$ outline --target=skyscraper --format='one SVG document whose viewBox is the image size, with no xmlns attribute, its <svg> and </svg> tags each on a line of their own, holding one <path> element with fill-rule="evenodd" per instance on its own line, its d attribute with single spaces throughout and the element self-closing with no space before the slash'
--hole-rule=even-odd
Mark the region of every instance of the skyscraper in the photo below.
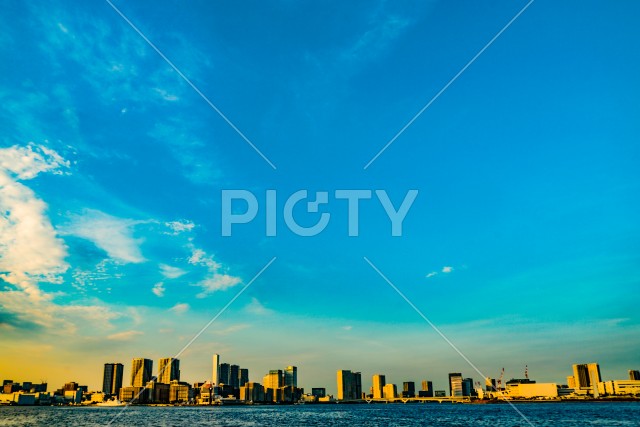
<svg viewBox="0 0 640 427">
<path fill-rule="evenodd" d="M 249 373 L 248 369 L 244 368 L 242 368 L 240 369 L 239 380 L 239 386 L 241 387 L 246 385 L 249 381 Z"/>
<path fill-rule="evenodd" d="M 109 395 L 117 395 L 122 387 L 123 373 L 123 364 L 119 363 L 105 363 L 104 367 L 103 382 L 102 392 Z"/>
<path fill-rule="evenodd" d="M 463 395 L 462 381 L 462 377 L 461 373 L 449 373 L 450 396 L 455 397 L 462 397 Z"/>
<path fill-rule="evenodd" d="M 264 388 L 274 389 L 278 389 L 284 386 L 283 375 L 283 370 L 270 370 L 268 374 L 263 378 Z"/>
<path fill-rule="evenodd" d="M 224 384 L 229 385 L 230 383 L 230 365 L 227 363 L 221 363 L 219 366 L 219 374 L 218 381 L 219 379 L 218 385 L 220 384 Z"/>
<path fill-rule="evenodd" d="M 219 354 L 214 354 L 213 356 L 212 381 L 212 385 L 216 385 L 216 387 L 219 383 L 220 371 L 220 358 Z"/>
<path fill-rule="evenodd" d="M 239 365 L 230 365 L 229 370 L 229 380 L 228 384 L 234 388 L 238 388 L 240 385 L 239 386 L 240 374 L 240 369 Z"/>
<path fill-rule="evenodd" d="M 411 381 L 407 382 L 403 382 L 403 390 L 402 397 L 411 397 L 409 398 L 415 397 L 415 383 Z"/>
<path fill-rule="evenodd" d="M 640 380 L 640 371 L 638 370 L 629 370 L 629 379 L 632 380 Z"/>
<path fill-rule="evenodd" d="M 284 385 L 286 386 L 290 386 L 297 387 L 297 367 L 295 366 L 287 366 L 284 371 Z"/>
<path fill-rule="evenodd" d="M 376 374 L 372 376 L 373 387 L 372 385 L 373 391 L 373 398 L 378 399 L 379 399 L 383 398 L 384 394 L 384 387 L 386 384 L 386 380 L 385 375 L 380 374 Z"/>
<path fill-rule="evenodd" d="M 180 380 L 179 360 L 172 358 L 161 358 L 159 361 L 159 368 L 157 380 L 157 383 L 170 384 L 172 380 Z"/>
<path fill-rule="evenodd" d="M 337 389 L 338 391 L 337 396 L 338 400 L 348 400 L 361 399 L 362 395 L 362 389 L 361 372 L 352 372 L 349 370 L 337 370 Z"/>
<path fill-rule="evenodd" d="M 144 387 L 146 383 L 150 381 L 152 377 L 153 361 L 149 359 L 141 358 L 136 358 L 132 360 L 131 381 L 131 386 L 136 387 Z"/>
</svg>

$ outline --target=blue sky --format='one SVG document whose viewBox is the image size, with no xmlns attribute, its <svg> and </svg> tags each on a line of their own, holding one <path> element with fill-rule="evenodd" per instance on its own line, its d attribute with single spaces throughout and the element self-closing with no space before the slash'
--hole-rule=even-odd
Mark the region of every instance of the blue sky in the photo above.
<svg viewBox="0 0 640 427">
<path fill-rule="evenodd" d="M 273 170 L 107 3 L 8 4 L 0 22 L 1 79 L 0 88 L 0 285 L 1 376 L 55 382 L 75 380 L 98 387 L 102 362 L 173 355 L 275 255 L 278 259 L 182 357 L 182 370 L 189 382 L 207 379 L 211 353 L 248 368 L 257 382 L 268 369 L 298 364 L 302 385 L 335 387 L 335 369 L 361 370 L 366 379 L 378 371 L 394 382 L 430 378 L 443 389 L 448 371 L 460 371 L 478 377 L 382 279 L 362 258 L 366 256 L 487 375 L 495 376 L 504 365 L 509 376 L 521 376 L 525 363 L 537 379 L 562 382 L 573 362 L 599 361 L 605 378 L 620 378 L 640 365 L 636 301 L 639 279 L 640 154 L 638 21 L 640 6 L 633 2 L 553 2 L 537 0 L 365 171 L 364 166 L 527 2 L 471 2 L 125 2 L 113 2 L 278 168 Z M 285 226 L 281 213 L 286 198 L 299 189 L 333 192 L 337 189 L 385 189 L 397 206 L 410 188 L 420 191 L 404 222 L 402 237 L 391 237 L 390 222 L 376 197 L 360 203 L 360 237 L 348 237 L 346 202 L 333 199 L 321 209 L 332 214 L 328 229 L 314 237 L 298 237 Z M 231 237 L 221 237 L 221 191 L 244 188 L 255 192 L 261 207 L 255 222 L 237 227 Z M 264 201 L 268 188 L 278 192 L 278 236 L 265 236 Z M 318 215 L 295 211 L 300 223 L 313 224 Z"/>
</svg>

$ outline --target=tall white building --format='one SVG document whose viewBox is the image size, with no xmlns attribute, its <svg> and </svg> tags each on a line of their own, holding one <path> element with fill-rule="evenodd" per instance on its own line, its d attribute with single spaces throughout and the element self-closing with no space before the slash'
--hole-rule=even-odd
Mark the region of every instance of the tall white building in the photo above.
<svg viewBox="0 0 640 427">
<path fill-rule="evenodd" d="M 220 369 L 220 355 L 218 354 L 214 354 L 213 356 L 212 381 L 212 385 L 216 386 L 219 385 Z"/>
</svg>

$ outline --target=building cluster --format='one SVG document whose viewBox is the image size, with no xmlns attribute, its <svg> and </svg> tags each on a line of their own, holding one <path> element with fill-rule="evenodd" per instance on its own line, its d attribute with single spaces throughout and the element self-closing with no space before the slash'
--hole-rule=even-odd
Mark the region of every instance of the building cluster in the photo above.
<svg viewBox="0 0 640 427">
<path fill-rule="evenodd" d="M 191 384 L 180 380 L 180 360 L 171 357 L 159 359 L 157 375 L 153 376 L 153 360 L 144 358 L 136 358 L 132 360 L 129 386 L 123 386 L 123 375 L 124 367 L 122 363 L 104 363 L 102 391 L 89 392 L 87 387 L 71 381 L 53 392 L 47 392 L 47 383 L 16 382 L 4 379 L 0 396 L 0 404 L 34 405 L 89 404 L 94 403 L 102 405 L 133 403 L 146 404 L 190 404 L 207 405 L 283 403 L 314 403 L 342 401 L 360 402 L 383 401 L 421 401 L 436 400 L 469 401 L 473 399 L 579 399 L 640 396 L 640 370 L 629 370 L 629 379 L 602 381 L 599 363 L 573 364 L 572 375 L 567 377 L 567 384 L 539 383 L 529 378 L 525 368 L 525 378 L 513 379 L 502 383 L 504 368 L 499 379 L 486 378 L 483 384 L 456 372 L 448 375 L 449 390 L 434 390 L 432 381 L 423 380 L 419 391 L 414 381 L 403 381 L 401 391 L 395 384 L 387 382 L 385 374 L 372 375 L 372 385 L 368 392 L 363 391 L 361 371 L 337 370 L 337 397 L 327 395 L 325 387 L 312 388 L 310 393 L 305 394 L 303 389 L 298 387 L 298 368 L 294 366 L 268 371 L 261 383 L 249 381 L 249 370 L 234 364 L 221 363 L 219 354 L 214 354 L 213 361 L 211 380 Z"/>
<path fill-rule="evenodd" d="M 362 391 L 361 373 L 344 370 L 337 370 L 337 401 L 405 401 L 412 399 L 420 401 L 449 399 L 455 400 L 490 399 L 573 399 L 630 396 L 640 396 L 640 371 L 630 370 L 628 380 L 601 381 L 600 366 L 596 363 L 573 365 L 573 375 L 566 378 L 568 384 L 542 383 L 529 379 L 527 370 L 525 370 L 525 378 L 508 380 L 502 385 L 502 376 L 498 379 L 486 378 L 484 388 L 481 382 L 476 382 L 471 378 L 464 378 L 461 373 L 448 373 L 449 389 L 448 396 L 445 390 L 434 390 L 431 381 L 423 380 L 421 390 L 416 392 L 415 381 L 404 381 L 400 391 L 394 383 L 387 383 L 385 374 L 376 374 L 372 375 L 372 386 L 368 393 Z"/>
</svg>

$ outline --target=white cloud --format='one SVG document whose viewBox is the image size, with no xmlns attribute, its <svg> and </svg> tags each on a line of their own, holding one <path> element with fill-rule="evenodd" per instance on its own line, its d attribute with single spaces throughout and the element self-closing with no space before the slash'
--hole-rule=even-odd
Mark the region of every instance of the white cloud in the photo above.
<svg viewBox="0 0 640 427">
<path fill-rule="evenodd" d="M 193 230 L 195 226 L 193 222 L 185 220 L 178 221 L 174 221 L 166 222 L 163 224 L 171 230 L 170 234 L 176 235 L 184 232 L 189 232 Z"/>
<path fill-rule="evenodd" d="M 350 325 L 345 325 L 347 326 L 343 326 L 342 329 L 346 331 L 348 331 L 352 330 L 352 326 Z"/>
<path fill-rule="evenodd" d="M 181 315 L 189 311 L 190 307 L 189 304 L 185 303 L 178 303 L 171 308 L 169 310 L 178 315 Z"/>
<path fill-rule="evenodd" d="M 202 266 L 207 268 L 207 276 L 195 285 L 201 287 L 202 292 L 196 295 L 199 298 L 203 298 L 214 292 L 228 289 L 242 283 L 240 278 L 235 276 L 230 275 L 225 272 L 221 264 L 214 260 L 214 258 L 201 249 L 197 248 L 192 248 L 192 255 L 188 260 L 189 264 Z"/>
<path fill-rule="evenodd" d="M 164 295 L 165 290 L 164 285 L 162 282 L 158 282 L 160 283 L 156 283 L 152 289 L 152 291 L 155 295 L 159 297 L 163 297 Z"/>
<path fill-rule="evenodd" d="M 16 181 L 16 179 L 30 179 L 42 172 L 57 172 L 59 168 L 68 166 L 68 163 L 53 151 L 41 146 L 31 145 L 27 148 L 13 147 L 0 149 L 0 278 L 22 288 L 31 288 L 35 286 L 31 281 L 59 282 L 59 276 L 67 270 L 68 266 L 65 260 L 67 253 L 66 245 L 57 235 L 46 213 L 48 207 L 30 188 Z"/>
<path fill-rule="evenodd" d="M 179 97 L 175 95 L 168 92 L 167 90 L 159 88 L 155 88 L 153 89 L 163 100 L 168 101 L 176 101 L 180 98 Z"/>
<path fill-rule="evenodd" d="M 173 279 L 178 278 L 186 274 L 186 271 L 182 270 L 182 269 L 164 264 L 160 264 L 160 271 L 163 276 L 169 279 Z"/>
<path fill-rule="evenodd" d="M 112 334 L 107 336 L 107 339 L 111 340 L 120 341 L 129 341 L 133 340 L 136 336 L 142 335 L 142 332 L 133 330 L 130 330 Z"/>
<path fill-rule="evenodd" d="M 143 222 L 130 219 L 118 218 L 97 210 L 88 209 L 81 215 L 76 215 L 71 218 L 71 222 L 61 230 L 66 234 L 72 235 L 83 238 L 92 242 L 98 247 L 102 249 L 112 258 L 125 263 L 139 263 L 145 261 L 140 249 L 141 239 L 137 239 L 133 237 L 133 230 L 134 226 Z"/>
<path fill-rule="evenodd" d="M 258 299 L 254 297 L 249 304 L 246 305 L 244 309 L 248 313 L 256 315 L 269 315 L 275 312 L 274 311 L 264 306 Z"/>
<path fill-rule="evenodd" d="M 218 335 L 229 335 L 239 331 L 242 330 L 249 328 L 252 325 L 246 324 L 234 324 L 236 325 L 231 325 L 225 328 L 220 329 L 216 328 L 213 328 L 212 333 Z"/>
<path fill-rule="evenodd" d="M 449 266 L 444 266 L 441 271 L 446 274 L 446 273 L 450 273 L 454 270 L 453 267 Z"/>
<path fill-rule="evenodd" d="M 436 276 L 438 273 L 434 271 L 433 271 L 429 273 L 424 277 L 429 278 Z"/>
<path fill-rule="evenodd" d="M 54 174 L 62 174 L 66 173 L 62 169 L 68 168 L 70 163 L 62 158 L 58 153 L 44 146 L 31 143 L 26 147 L 14 146 L 0 149 L 0 170 L 3 170 L 10 174 L 15 175 L 18 180 L 26 180 L 31 179 L 43 172 L 50 172 Z"/>
</svg>

